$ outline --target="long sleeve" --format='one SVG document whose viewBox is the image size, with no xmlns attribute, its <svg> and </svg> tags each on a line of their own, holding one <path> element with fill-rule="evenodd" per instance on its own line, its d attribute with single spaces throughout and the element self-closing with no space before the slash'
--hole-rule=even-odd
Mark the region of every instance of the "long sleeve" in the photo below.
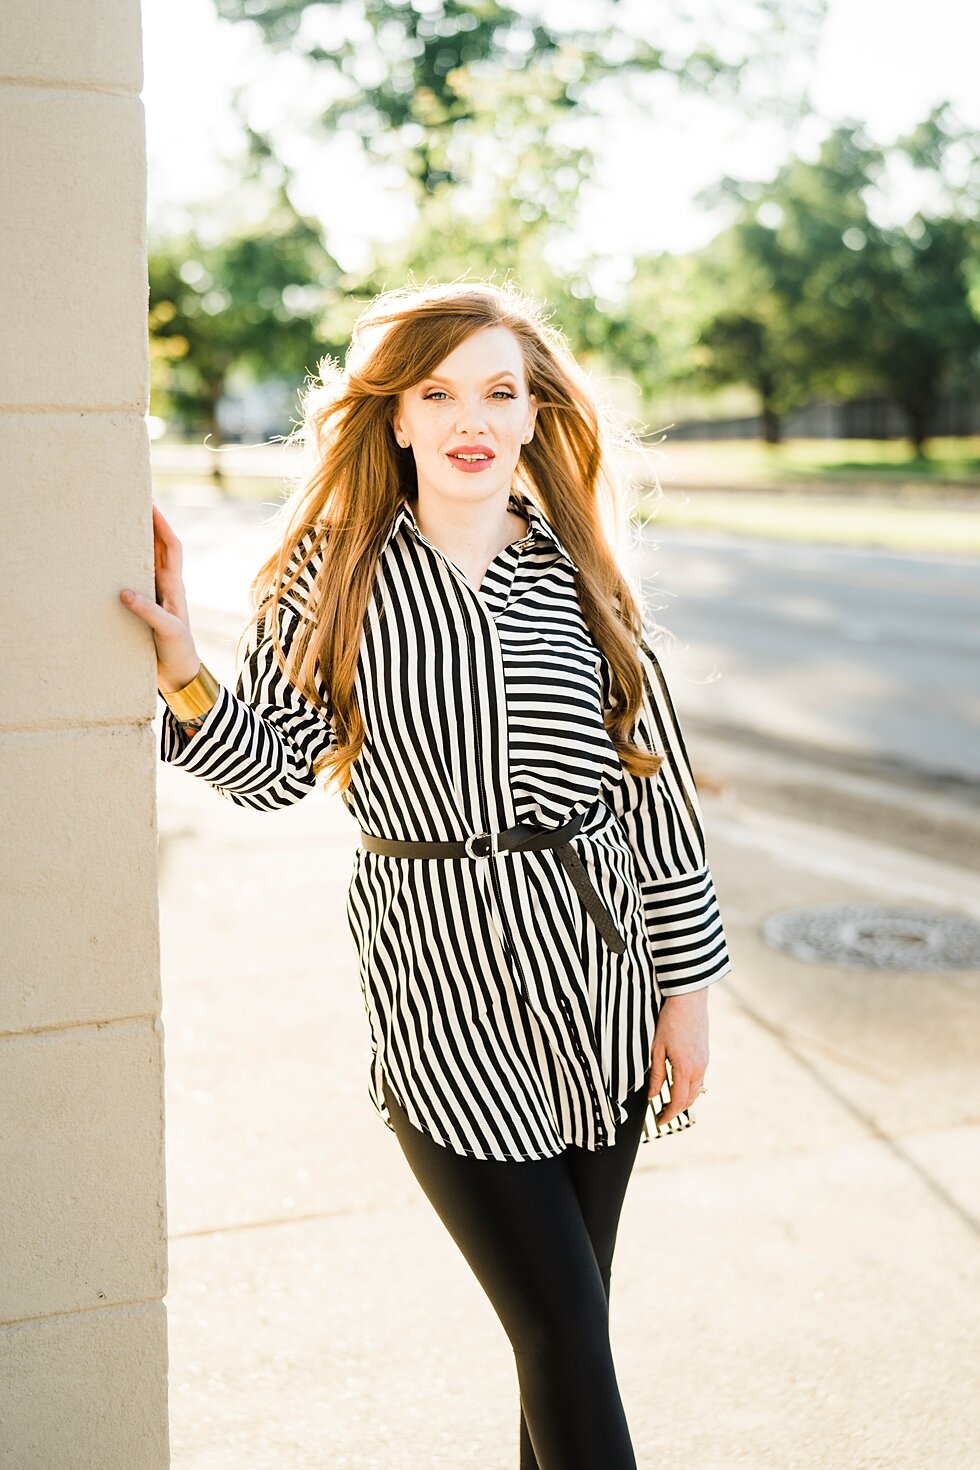
<svg viewBox="0 0 980 1470">
<path fill-rule="evenodd" d="M 626 829 L 637 863 L 647 937 L 659 988 L 666 995 L 703 989 L 729 973 L 732 967 L 706 849 L 703 817 L 685 743 L 660 662 L 644 637 L 640 644 L 646 693 L 635 730 L 635 742 L 665 755 L 656 777 L 637 777 L 624 770 L 605 794 L 609 805 L 618 813 Z"/>
<path fill-rule="evenodd" d="M 164 709 L 160 750 L 161 760 L 203 778 L 214 790 L 238 805 L 269 811 L 293 805 L 316 788 L 312 764 L 321 753 L 336 747 L 337 739 L 328 717 L 315 708 L 281 672 L 266 615 L 251 630 L 241 657 L 234 690 L 221 683 L 217 699 L 196 735 L 187 738 L 167 705 Z M 279 637 L 287 654 L 302 617 L 292 606 L 281 599 L 278 609 Z"/>
</svg>

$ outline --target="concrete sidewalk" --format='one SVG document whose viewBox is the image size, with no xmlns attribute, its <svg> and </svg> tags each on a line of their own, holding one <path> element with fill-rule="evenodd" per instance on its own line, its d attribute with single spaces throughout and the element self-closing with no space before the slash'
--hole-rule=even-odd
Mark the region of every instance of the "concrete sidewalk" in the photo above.
<svg viewBox="0 0 980 1470">
<path fill-rule="evenodd" d="M 772 951 L 760 937 L 763 918 L 783 909 L 834 901 L 899 902 L 922 888 L 915 858 L 891 859 L 880 879 L 864 848 L 860 864 L 848 858 L 848 838 L 817 832 L 772 840 L 731 789 L 704 797 L 709 849 L 736 969 L 711 990 L 711 1060 L 695 1129 L 641 1146 L 625 1203 L 612 1279 L 611 1316 L 617 1367 L 641 1470 L 972 1470 L 980 1458 L 980 1384 L 977 1372 L 980 972 L 902 973 L 812 965 Z M 518 1395 L 512 1352 L 492 1309 L 367 1099 L 369 1042 L 344 904 L 357 831 L 339 800 L 314 795 L 290 810 L 265 815 L 234 807 L 195 778 L 158 765 L 167 1105 L 171 1423 L 174 1470 L 458 1470 L 517 1470 Z M 234 641 L 197 636 L 200 653 L 220 679 L 231 675 Z"/>
</svg>

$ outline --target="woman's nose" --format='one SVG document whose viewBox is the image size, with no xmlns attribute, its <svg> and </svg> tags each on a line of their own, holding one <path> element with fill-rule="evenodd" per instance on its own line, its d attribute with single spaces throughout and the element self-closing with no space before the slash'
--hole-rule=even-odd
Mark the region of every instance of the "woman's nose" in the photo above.
<svg viewBox="0 0 980 1470">
<path fill-rule="evenodd" d="M 470 405 L 461 405 L 456 421 L 456 431 L 462 435 L 469 434 L 475 436 L 486 431 L 486 416 L 481 403 Z"/>
</svg>

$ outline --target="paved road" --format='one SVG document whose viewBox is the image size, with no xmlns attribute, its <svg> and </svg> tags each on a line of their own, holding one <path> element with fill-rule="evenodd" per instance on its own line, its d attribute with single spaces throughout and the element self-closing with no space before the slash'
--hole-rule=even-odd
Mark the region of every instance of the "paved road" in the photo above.
<svg viewBox="0 0 980 1470">
<path fill-rule="evenodd" d="M 808 544 L 659 529 L 639 558 L 655 617 L 692 648 L 685 657 L 682 646 L 671 664 L 683 686 L 683 704 L 708 724 L 758 732 L 806 747 L 881 759 L 919 772 L 980 782 L 980 560 L 853 549 L 827 544 Z"/>
</svg>

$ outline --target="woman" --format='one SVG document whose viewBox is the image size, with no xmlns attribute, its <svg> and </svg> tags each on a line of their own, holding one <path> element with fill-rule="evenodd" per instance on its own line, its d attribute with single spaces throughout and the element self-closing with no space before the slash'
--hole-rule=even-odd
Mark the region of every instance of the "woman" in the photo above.
<svg viewBox="0 0 980 1470">
<path fill-rule="evenodd" d="M 638 601 L 614 557 L 603 522 L 620 514 L 624 496 L 610 465 L 615 433 L 561 336 L 520 293 L 486 283 L 388 292 L 358 319 L 344 372 L 325 359 L 321 383 L 304 393 L 305 477 L 283 509 L 282 535 L 251 586 L 252 615 L 234 691 L 202 666 L 188 621 L 179 541 L 155 506 L 156 600 L 120 594 L 154 634 L 164 711 L 161 758 L 200 777 L 233 803 L 271 812 L 301 800 L 326 772 L 361 830 L 346 904 L 371 1038 L 369 1097 L 491 1301 L 514 1348 L 521 1400 L 520 1470 L 636 1470 L 607 1334 L 610 1269 L 620 1211 L 650 1104 L 657 1134 L 686 1126 L 708 1062 L 707 988 L 732 968 L 708 863 L 696 786 L 661 667 L 646 637 Z"/>
</svg>

